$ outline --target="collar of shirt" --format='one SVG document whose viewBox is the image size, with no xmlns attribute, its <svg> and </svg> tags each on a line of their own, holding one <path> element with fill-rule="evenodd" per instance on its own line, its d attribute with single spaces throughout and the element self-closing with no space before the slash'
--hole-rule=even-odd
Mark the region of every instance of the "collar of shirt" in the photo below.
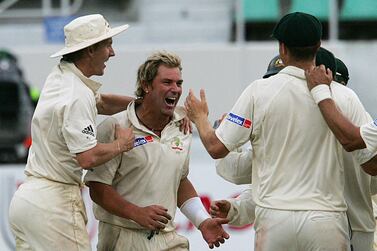
<svg viewBox="0 0 377 251">
<path fill-rule="evenodd" d="M 73 63 L 65 62 L 66 61 L 61 61 L 60 64 L 61 69 L 70 71 L 72 72 L 79 77 L 82 82 L 96 94 L 98 90 L 102 85 L 100 83 L 88 78 L 85 76 L 83 74 Z"/>
<path fill-rule="evenodd" d="M 134 127 L 140 130 L 154 133 L 140 123 L 136 115 L 135 104 L 135 103 L 133 100 L 128 106 L 126 111 L 129 119 Z M 176 107 L 174 112 L 172 122 L 177 123 L 179 123 L 186 115 L 185 109 L 184 108 L 179 106 L 180 107 Z"/>
<path fill-rule="evenodd" d="M 279 73 L 286 74 L 299 78 L 306 80 L 305 73 L 306 72 L 302 69 L 294 66 L 286 66 L 286 67 L 282 69 Z"/>
</svg>

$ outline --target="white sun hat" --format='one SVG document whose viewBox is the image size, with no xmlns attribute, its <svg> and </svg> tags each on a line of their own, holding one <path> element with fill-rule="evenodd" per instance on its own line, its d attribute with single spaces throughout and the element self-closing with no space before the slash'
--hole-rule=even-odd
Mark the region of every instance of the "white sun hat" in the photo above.
<svg viewBox="0 0 377 251">
<path fill-rule="evenodd" d="M 64 27 L 65 43 L 65 47 L 49 57 L 56 57 L 71 53 L 82 49 L 114 36 L 128 29 L 129 25 L 127 24 L 113 28 L 110 28 L 109 24 L 102 15 L 98 14 L 88 15 L 79 17 L 73 20 Z"/>
</svg>

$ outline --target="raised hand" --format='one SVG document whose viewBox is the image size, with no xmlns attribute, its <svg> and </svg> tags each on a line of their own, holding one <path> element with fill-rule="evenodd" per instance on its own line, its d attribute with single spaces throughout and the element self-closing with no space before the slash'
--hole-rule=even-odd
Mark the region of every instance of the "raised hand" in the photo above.
<svg viewBox="0 0 377 251">
<path fill-rule="evenodd" d="M 332 71 L 329 69 L 328 68 L 326 69 L 324 65 L 319 65 L 321 66 L 317 66 L 310 70 L 306 70 L 305 73 L 306 78 L 308 87 L 309 89 L 310 90 L 316 86 L 321 84 L 325 84 L 330 85 L 332 81 Z"/>
<path fill-rule="evenodd" d="M 211 219 L 207 219 L 200 224 L 199 229 L 201 232 L 204 239 L 208 244 L 209 248 L 212 249 L 215 247 L 219 247 L 220 245 L 226 241 L 224 240 L 230 237 L 228 233 L 223 229 L 222 224 L 227 224 L 229 220 L 225 219 L 217 218 L 213 218 Z"/>
<path fill-rule="evenodd" d="M 124 152 L 128 151 L 132 149 L 134 145 L 135 136 L 131 128 L 123 128 L 118 124 L 116 124 L 115 127 L 115 138 L 117 141 L 118 147 L 120 152 Z"/>
<path fill-rule="evenodd" d="M 171 216 L 167 213 L 167 209 L 161 206 L 157 205 L 153 205 L 149 206 L 143 207 L 138 207 L 133 216 L 129 217 L 140 225 L 148 229 L 153 230 L 160 230 L 164 229 L 169 220 L 171 220 Z"/>
<path fill-rule="evenodd" d="M 186 99 L 185 103 L 185 107 L 187 112 L 187 115 L 192 122 L 196 123 L 198 119 L 203 117 L 203 115 L 206 119 L 208 116 L 208 107 L 206 99 L 205 92 L 202 88 L 200 91 L 200 100 L 196 98 L 192 90 L 190 88 L 189 93 L 189 94 Z"/>
<path fill-rule="evenodd" d="M 216 201 L 212 201 L 211 203 L 210 210 L 209 209 L 210 215 L 214 218 L 221 218 L 226 219 L 231 206 L 230 202 L 226 200 L 220 200 Z"/>
</svg>

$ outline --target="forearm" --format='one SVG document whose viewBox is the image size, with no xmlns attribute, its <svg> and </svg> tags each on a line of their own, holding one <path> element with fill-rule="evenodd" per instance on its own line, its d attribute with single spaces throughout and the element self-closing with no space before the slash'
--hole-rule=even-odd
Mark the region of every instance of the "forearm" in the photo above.
<svg viewBox="0 0 377 251">
<path fill-rule="evenodd" d="M 76 154 L 77 161 L 78 161 L 80 166 L 84 169 L 89 169 L 94 168 L 112 159 L 122 152 L 122 150 L 118 140 L 116 140 L 110 143 L 98 143 L 95 147 L 88 150 L 84 152 Z"/>
<path fill-rule="evenodd" d="M 90 188 L 90 195 L 92 200 L 97 204 L 110 213 L 120 217 L 133 220 L 134 218 L 133 213 L 137 212 L 138 206 L 135 205 L 127 201 L 119 195 L 113 187 L 109 185 L 97 182 L 89 182 L 88 185 Z"/>
<path fill-rule="evenodd" d="M 183 178 L 180 183 L 177 194 L 177 206 L 180 207 L 184 202 L 193 197 L 198 197 L 198 195 L 195 189 L 192 184 L 188 178 Z"/>
<path fill-rule="evenodd" d="M 216 159 L 225 157 L 229 152 L 227 148 L 224 145 L 217 137 L 214 130 L 206 117 L 202 117 L 198 118 L 198 120 L 194 122 L 199 132 L 199 135 L 204 146 L 212 158 Z"/>
<path fill-rule="evenodd" d="M 204 207 L 193 186 L 191 182 L 187 178 L 181 179 L 180 185 L 178 189 L 178 196 L 177 205 L 185 216 L 199 229 L 199 227 L 202 222 L 210 217 L 208 213 Z"/>
<path fill-rule="evenodd" d="M 366 146 L 360 134 L 360 128 L 356 126 L 341 113 L 336 106 L 335 102 L 331 99 L 326 99 L 321 101 L 318 105 L 325 120 L 329 127 L 341 144 L 342 144 L 346 151 L 353 151 L 357 149 L 361 149 L 366 147 Z"/>
<path fill-rule="evenodd" d="M 108 94 L 101 94 L 100 100 L 97 104 L 97 109 L 99 114 L 108 115 L 110 115 L 126 110 L 129 103 L 135 99 L 132 97 L 120 95 Z"/>
</svg>

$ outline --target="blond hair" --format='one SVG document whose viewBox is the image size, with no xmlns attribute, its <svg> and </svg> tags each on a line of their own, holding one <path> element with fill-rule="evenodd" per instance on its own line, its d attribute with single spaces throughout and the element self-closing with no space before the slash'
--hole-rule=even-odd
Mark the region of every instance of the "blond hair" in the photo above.
<svg viewBox="0 0 377 251">
<path fill-rule="evenodd" d="M 178 67 L 180 71 L 182 71 L 181 60 L 179 56 L 171 52 L 163 51 L 158 51 L 150 55 L 144 63 L 140 66 L 138 70 L 137 75 L 136 89 L 135 94 L 137 98 L 143 98 L 145 94 L 143 87 L 143 83 L 147 86 L 151 86 L 153 81 L 157 74 L 159 66 L 163 65 L 167 67 L 172 68 Z"/>
</svg>

